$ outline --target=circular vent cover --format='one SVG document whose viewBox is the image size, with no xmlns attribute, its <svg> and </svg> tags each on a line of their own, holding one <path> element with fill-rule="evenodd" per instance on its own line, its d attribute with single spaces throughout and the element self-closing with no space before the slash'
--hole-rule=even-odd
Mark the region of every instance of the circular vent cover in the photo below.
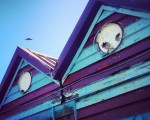
<svg viewBox="0 0 150 120">
<path fill-rule="evenodd" d="M 108 24 L 104 27 L 97 33 L 96 39 L 97 43 L 98 41 L 99 47 L 102 51 L 106 53 L 110 53 L 114 51 L 119 45 L 122 39 L 123 33 L 121 28 L 118 24 L 114 23 L 110 23 Z"/>
<path fill-rule="evenodd" d="M 18 81 L 19 88 L 22 93 L 25 93 L 29 88 L 31 84 L 31 74 L 27 71 L 23 72 L 23 73 L 19 78 L 19 83 Z"/>
</svg>

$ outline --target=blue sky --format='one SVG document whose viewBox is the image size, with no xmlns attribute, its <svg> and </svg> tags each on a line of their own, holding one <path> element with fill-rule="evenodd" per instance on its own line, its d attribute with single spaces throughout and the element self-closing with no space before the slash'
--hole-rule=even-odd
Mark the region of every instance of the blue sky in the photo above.
<svg viewBox="0 0 150 120">
<path fill-rule="evenodd" d="M 89 0 L 0 0 L 0 57 L 1 55 L 0 64 L 0 83 L 2 79 L 12 58 L 17 46 L 20 46 L 28 48 L 32 50 L 47 54 L 48 55 L 58 58 L 67 41 L 73 30 L 83 11 L 88 1 Z M 33 40 L 28 42 L 25 39 L 29 37 L 33 39 Z"/>
</svg>

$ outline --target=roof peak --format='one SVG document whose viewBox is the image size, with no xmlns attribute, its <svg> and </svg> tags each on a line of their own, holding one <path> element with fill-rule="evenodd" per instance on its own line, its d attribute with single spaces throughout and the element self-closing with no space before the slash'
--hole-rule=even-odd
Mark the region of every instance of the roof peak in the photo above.
<svg viewBox="0 0 150 120">
<path fill-rule="evenodd" d="M 59 59 L 55 57 L 53 57 L 44 53 L 39 52 L 34 50 L 31 50 L 31 49 L 20 46 L 16 46 L 22 49 L 27 52 L 31 52 L 45 57 L 51 58 L 57 60 Z"/>
</svg>

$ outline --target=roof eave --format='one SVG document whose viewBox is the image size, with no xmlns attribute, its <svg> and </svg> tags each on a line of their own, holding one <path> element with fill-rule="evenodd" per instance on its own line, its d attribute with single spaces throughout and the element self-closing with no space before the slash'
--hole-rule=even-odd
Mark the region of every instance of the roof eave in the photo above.
<svg viewBox="0 0 150 120">
<path fill-rule="evenodd" d="M 17 48 L 14 55 L 13 54 L 13 58 L 11 60 L 11 62 L 10 62 L 5 74 L 2 80 L 0 87 L 0 96 L 1 94 L 0 101 L 0 105 L 2 101 L 7 90 L 7 89 L 9 86 L 11 82 L 12 78 L 16 71 L 15 71 L 17 68 L 22 58 L 19 56 L 18 55 L 18 51 L 17 53 L 18 49 L 19 48 Z"/>
</svg>

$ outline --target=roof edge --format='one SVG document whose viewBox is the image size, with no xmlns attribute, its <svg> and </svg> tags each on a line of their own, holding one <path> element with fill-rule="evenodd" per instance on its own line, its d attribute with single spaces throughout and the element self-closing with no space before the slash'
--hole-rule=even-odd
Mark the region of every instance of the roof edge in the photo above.
<svg viewBox="0 0 150 120">
<path fill-rule="evenodd" d="M 62 52 L 58 60 L 57 65 L 56 65 L 53 73 L 54 79 L 61 80 L 63 76 L 69 65 L 69 64 L 72 60 L 74 55 L 77 51 L 90 26 L 97 13 L 97 11 L 98 11 L 101 4 L 99 4 L 98 0 L 89 0 L 89 1 L 86 6 L 82 14 L 73 31 L 71 35 Z M 87 20 L 88 18 L 88 22 Z"/>
</svg>

